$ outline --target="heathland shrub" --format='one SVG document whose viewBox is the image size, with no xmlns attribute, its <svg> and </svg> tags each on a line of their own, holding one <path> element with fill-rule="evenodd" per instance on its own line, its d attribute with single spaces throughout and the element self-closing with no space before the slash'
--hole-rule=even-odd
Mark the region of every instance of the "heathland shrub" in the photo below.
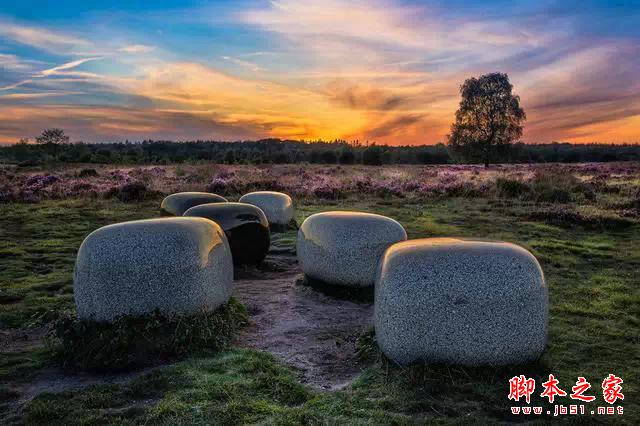
<svg viewBox="0 0 640 426">
<path fill-rule="evenodd" d="M 123 202 L 134 202 L 143 200 L 153 193 L 153 192 L 149 190 L 145 184 L 141 182 L 129 182 L 117 187 L 112 188 L 105 193 L 105 198 L 116 198 Z"/>
<path fill-rule="evenodd" d="M 82 320 L 70 315 L 63 317 L 56 322 L 49 335 L 49 343 L 56 357 L 64 366 L 88 370 L 121 370 L 155 364 L 159 362 L 182 357 L 188 354 L 209 353 L 216 352 L 226 348 L 242 326 L 247 324 L 249 320 L 246 308 L 233 297 L 229 302 L 211 313 L 205 312 L 189 315 L 164 316 L 158 312 L 141 316 L 122 316 L 111 323 Z"/>
<path fill-rule="evenodd" d="M 568 203 L 576 200 L 576 193 L 579 189 L 580 183 L 579 179 L 573 174 L 566 171 L 554 169 L 540 170 L 536 172 L 530 184 L 531 188 L 530 197 L 533 201 L 539 202 L 560 203 Z"/>
<path fill-rule="evenodd" d="M 99 175 L 97 171 L 95 169 L 91 168 L 84 168 L 78 172 L 78 177 L 82 178 L 91 177 L 96 177 Z"/>
<path fill-rule="evenodd" d="M 629 208 L 640 209 L 640 188 L 638 188 L 632 196 L 630 200 L 628 201 L 627 206 Z"/>
<path fill-rule="evenodd" d="M 342 194 L 339 187 L 333 186 L 329 184 L 323 184 L 313 189 L 313 195 L 318 198 L 325 199 L 329 199 L 334 200 L 340 198 Z"/>
<path fill-rule="evenodd" d="M 566 226 L 579 225 L 587 227 L 595 227 L 624 228 L 633 225 L 634 221 L 611 212 L 596 210 L 577 210 L 573 208 L 559 207 L 556 206 L 535 211 L 528 215 L 528 219 L 538 220 L 562 226 Z"/>
<path fill-rule="evenodd" d="M 525 183 L 519 180 L 515 179 L 511 179 L 503 177 L 498 177 L 495 182 L 496 189 L 496 193 L 499 197 L 512 198 L 518 198 L 522 197 L 530 191 L 530 187 Z"/>
</svg>

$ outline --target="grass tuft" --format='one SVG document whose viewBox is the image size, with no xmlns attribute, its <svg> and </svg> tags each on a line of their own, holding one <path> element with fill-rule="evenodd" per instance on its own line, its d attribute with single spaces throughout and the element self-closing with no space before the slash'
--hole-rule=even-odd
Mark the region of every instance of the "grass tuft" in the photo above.
<svg viewBox="0 0 640 426">
<path fill-rule="evenodd" d="M 149 365 L 197 353 L 214 353 L 227 348 L 239 329 L 248 323 L 249 319 L 245 307 L 234 298 L 213 313 L 205 312 L 189 315 L 164 316 L 158 312 L 141 316 L 121 316 L 111 323 L 81 320 L 71 315 L 64 316 L 54 323 L 49 339 L 56 358 L 63 366 L 88 370 L 122 370 Z"/>
</svg>

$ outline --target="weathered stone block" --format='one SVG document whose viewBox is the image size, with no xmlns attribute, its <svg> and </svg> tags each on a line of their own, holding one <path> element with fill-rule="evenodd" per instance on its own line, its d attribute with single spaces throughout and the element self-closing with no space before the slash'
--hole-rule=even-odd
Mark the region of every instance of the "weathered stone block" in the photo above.
<svg viewBox="0 0 640 426">
<path fill-rule="evenodd" d="M 182 216 L 187 209 L 202 204 L 227 202 L 227 199 L 219 195 L 210 193 L 198 192 L 182 192 L 169 195 L 161 202 L 161 210 L 165 215 Z"/>
<path fill-rule="evenodd" d="M 548 291 L 540 265 L 533 255 L 523 248 L 509 243 L 474 241 L 446 238 L 436 238 L 407 241 L 393 245 L 384 253 L 377 276 L 375 291 L 375 327 L 378 344 L 387 357 L 401 364 L 417 362 L 439 362 L 469 365 L 499 365 L 529 362 L 539 357 L 546 346 L 548 323 Z"/>
<path fill-rule="evenodd" d="M 226 237 L 220 226 L 207 218 L 175 218 L 153 219 L 120 223 L 100 228 L 85 238 L 78 252 L 74 274 L 74 293 L 79 318 L 109 321 L 123 314 L 136 315 L 152 312 L 156 309 L 165 314 L 180 313 L 193 313 L 201 310 L 212 311 L 228 300 L 231 294 L 233 275 L 232 257 Z"/>
<path fill-rule="evenodd" d="M 343 212 L 336 211 L 315 214 L 308 217 L 299 228 L 297 243 L 297 255 L 303 271 L 307 277 L 331 284 L 355 287 L 365 287 L 373 285 L 378 262 L 385 250 L 391 245 L 407 238 L 405 230 L 397 221 L 381 215 L 358 212 Z"/>
<path fill-rule="evenodd" d="M 257 206 L 265 213 L 270 225 L 285 226 L 289 225 L 293 218 L 294 211 L 291 197 L 284 193 L 269 191 L 259 191 L 246 194 L 239 199 L 239 202 L 251 204 Z"/>
<path fill-rule="evenodd" d="M 270 244 L 270 233 L 268 220 L 261 209 L 253 205 L 244 203 L 229 202 L 223 203 L 204 204 L 190 208 L 185 212 L 183 216 L 200 217 L 209 219 L 219 224 L 225 233 L 230 246 L 235 264 L 258 264 L 264 259 L 268 252 Z"/>
</svg>

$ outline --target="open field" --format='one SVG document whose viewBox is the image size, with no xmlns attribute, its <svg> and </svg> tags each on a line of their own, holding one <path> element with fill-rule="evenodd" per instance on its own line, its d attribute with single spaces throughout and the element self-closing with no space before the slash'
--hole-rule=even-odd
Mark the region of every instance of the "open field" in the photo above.
<svg viewBox="0 0 640 426">
<path fill-rule="evenodd" d="M 42 170 L 0 169 L 0 348 L 0 381 L 7 384 L 0 392 L 1 423 L 128 423 L 407 424 L 437 422 L 491 423 L 518 420 L 509 412 L 508 379 L 517 374 L 535 378 L 537 386 L 553 372 L 563 388 L 568 391 L 580 375 L 588 379 L 598 400 L 587 407 L 605 406 L 599 384 L 609 372 L 624 378 L 624 415 L 607 419 L 603 416 L 585 416 L 582 420 L 639 423 L 640 339 L 640 163 L 609 163 L 605 164 L 493 166 L 487 170 L 476 166 L 390 167 L 338 166 L 251 166 L 189 165 L 157 167 L 67 166 Z M 95 375 L 61 369 L 52 358 L 44 339 L 49 325 L 65 311 L 73 311 L 72 273 L 75 254 L 84 237 L 99 226 L 122 221 L 159 216 L 158 207 L 163 194 L 185 190 L 209 190 L 235 199 L 244 192 L 258 189 L 276 189 L 294 196 L 298 224 L 312 213 L 330 210 L 354 210 L 374 212 L 393 217 L 403 225 L 410 237 L 456 236 L 509 241 L 527 248 L 541 261 L 550 293 L 550 331 L 548 347 L 540 361 L 526 366 L 476 369 L 435 365 L 399 368 L 384 360 L 377 351 L 369 328 L 370 300 L 365 297 L 349 300 L 296 284 L 300 274 L 293 256 L 295 230 L 279 236 L 265 268 L 236 270 L 237 298 L 247 306 L 254 323 L 238 338 L 233 349 L 214 356 L 199 356 L 141 371 Z"/>
</svg>

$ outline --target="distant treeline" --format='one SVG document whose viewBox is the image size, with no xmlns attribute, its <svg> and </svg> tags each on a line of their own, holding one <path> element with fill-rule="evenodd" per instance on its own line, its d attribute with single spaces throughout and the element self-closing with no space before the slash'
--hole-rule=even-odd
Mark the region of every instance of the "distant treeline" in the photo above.
<svg viewBox="0 0 640 426">
<path fill-rule="evenodd" d="M 85 143 L 61 144 L 19 144 L 0 147 L 0 162 L 27 165 L 56 161 L 74 163 L 155 164 L 208 162 L 234 164 L 269 164 L 300 163 L 381 165 L 386 164 L 445 164 L 458 162 L 444 144 L 416 146 L 361 145 L 344 142 L 307 142 L 271 139 L 256 141 L 230 142 L 200 141 L 186 142 L 154 141 L 89 144 Z M 576 145 L 566 143 L 530 144 L 516 143 L 496 162 L 507 163 L 538 163 L 559 162 L 564 163 L 626 161 L 640 161 L 640 145 L 634 144 L 621 145 L 595 144 Z"/>
</svg>

